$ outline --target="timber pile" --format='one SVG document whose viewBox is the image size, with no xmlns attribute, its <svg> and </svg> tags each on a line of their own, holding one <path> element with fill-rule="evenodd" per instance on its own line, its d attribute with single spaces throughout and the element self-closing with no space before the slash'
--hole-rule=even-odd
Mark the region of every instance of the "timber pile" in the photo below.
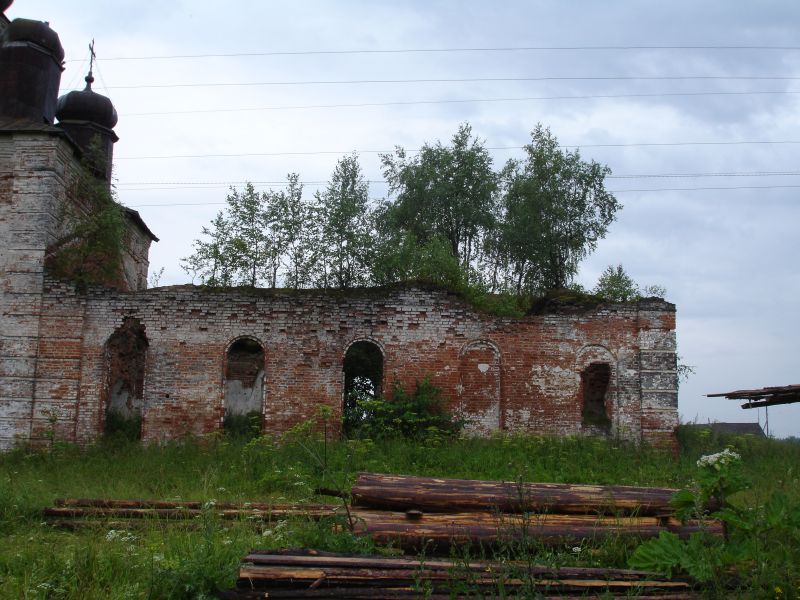
<svg viewBox="0 0 800 600">
<path fill-rule="evenodd" d="M 529 541 L 539 544 L 560 544 L 612 538 L 646 539 L 658 536 L 661 531 L 669 531 L 683 538 L 701 529 L 721 535 L 723 527 L 717 522 L 681 522 L 674 518 L 668 502 L 675 490 L 662 488 L 498 482 L 398 476 L 361 473 L 352 489 L 352 506 L 320 504 L 217 503 L 152 501 L 148 500 L 58 499 L 55 506 L 45 510 L 45 518 L 54 525 L 73 528 L 89 523 L 103 522 L 114 527 L 125 526 L 144 519 L 163 519 L 169 522 L 184 522 L 198 518 L 210 511 L 219 518 L 258 523 L 279 519 L 302 518 L 316 520 L 327 517 L 335 520 L 335 527 L 350 529 L 356 534 L 372 536 L 377 543 L 390 543 L 408 550 L 445 550 L 450 546 L 470 543 L 488 546 L 510 541 Z"/>
<path fill-rule="evenodd" d="M 450 561 L 372 556 L 353 556 L 313 551 L 286 551 L 282 552 L 253 550 L 242 559 L 236 589 L 224 592 L 222 596 L 229 599 L 282 598 L 370 598 L 374 599 L 496 597 L 534 596 L 538 598 L 601 597 L 624 597 L 637 593 L 639 598 L 680 599 L 696 598 L 690 581 L 678 579 L 667 580 L 653 573 L 634 570 L 572 567 L 562 568 L 533 565 L 526 562 L 497 562 L 477 561 L 454 563 Z"/>
<path fill-rule="evenodd" d="M 418 477 L 361 473 L 351 491 L 355 532 L 370 534 L 379 543 L 393 542 L 404 548 L 441 547 L 469 542 L 490 545 L 503 541 L 525 539 L 545 544 L 557 544 L 573 541 L 626 537 L 642 539 L 657 537 L 661 531 L 669 531 L 684 538 L 701 529 L 717 534 L 723 533 L 719 522 L 690 522 L 683 524 L 675 518 L 669 501 L 676 490 L 664 488 L 501 482 Z"/>
</svg>

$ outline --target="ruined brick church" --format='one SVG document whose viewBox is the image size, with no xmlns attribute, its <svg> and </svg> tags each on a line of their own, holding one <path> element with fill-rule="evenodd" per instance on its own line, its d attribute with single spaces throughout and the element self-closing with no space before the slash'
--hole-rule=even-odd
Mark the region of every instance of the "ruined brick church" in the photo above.
<svg viewBox="0 0 800 600">
<path fill-rule="evenodd" d="M 428 376 L 452 408 L 467 419 L 469 431 L 482 436 L 497 431 L 568 435 L 604 435 L 653 444 L 671 443 L 677 420 L 677 386 L 674 305 L 659 299 L 577 306 L 557 305 L 518 319 L 480 313 L 453 292 L 417 285 L 351 290 L 218 290 L 189 285 L 147 289 L 148 250 L 157 239 L 135 211 L 127 209 L 123 280 L 116 288 L 94 287 L 79 292 L 72 283 L 52 277 L 44 266 L 48 253 L 61 234 L 65 206 L 80 211 L 80 201 L 68 189 L 90 144 L 101 142 L 103 165 L 111 165 L 117 115 L 109 99 L 91 90 L 91 75 L 85 89 L 57 97 L 64 56 L 58 35 L 43 22 L 19 19 L 12 22 L 0 15 L 0 449 L 54 439 L 88 444 L 103 434 L 111 410 L 140 416 L 142 440 L 154 442 L 221 430 L 226 415 L 257 413 L 264 433 L 280 433 L 315 414 L 320 405 L 328 406 L 340 422 L 347 388 L 358 377 L 369 379 L 373 391 L 390 390 L 395 381 L 412 390 L 416 381 Z M 98 168 L 95 176 L 109 180 L 108 168 Z"/>
</svg>

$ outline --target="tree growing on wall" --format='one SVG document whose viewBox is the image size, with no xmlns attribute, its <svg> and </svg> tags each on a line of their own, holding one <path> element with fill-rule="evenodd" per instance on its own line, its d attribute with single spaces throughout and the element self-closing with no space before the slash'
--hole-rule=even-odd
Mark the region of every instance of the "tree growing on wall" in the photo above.
<svg viewBox="0 0 800 600">
<path fill-rule="evenodd" d="M 492 294 L 522 298 L 571 285 L 580 263 L 604 237 L 620 206 L 603 184 L 610 170 L 597 162 L 583 160 L 578 151 L 563 151 L 550 131 L 538 124 L 521 160 L 510 160 L 499 174 L 493 170 L 491 157 L 483 142 L 473 135 L 470 125 L 462 123 L 448 144 L 426 144 L 412 158 L 402 148 L 380 157 L 391 196 L 372 208 L 368 200 L 369 189 L 355 154 L 340 159 L 327 186 L 316 194 L 313 204 L 304 200 L 298 174 L 290 174 L 285 189 L 257 194 L 251 186 L 228 195 L 228 207 L 203 233 L 206 239 L 195 241 L 195 253 L 184 260 L 184 268 L 209 284 L 283 285 L 295 288 L 312 286 L 340 288 L 421 279 L 466 291 L 471 297 Z"/>
<path fill-rule="evenodd" d="M 471 266 L 481 252 L 484 235 L 496 225 L 495 194 L 497 187 L 497 177 L 492 168 L 492 159 L 483 142 L 472 135 L 471 125 L 465 123 L 461 125 L 447 146 L 438 141 L 434 145 L 425 144 L 417 155 L 409 157 L 403 149 L 398 147 L 394 154 L 381 154 L 384 175 L 389 185 L 390 193 L 396 194 L 396 198 L 381 215 L 386 221 L 384 229 L 411 233 L 419 243 L 425 244 L 437 236 L 447 241 L 451 252 L 468 276 Z"/>
<path fill-rule="evenodd" d="M 504 170 L 504 218 L 500 231 L 498 255 L 505 259 L 505 264 L 517 293 L 567 287 L 577 272 L 579 262 L 595 249 L 598 240 L 604 237 L 620 206 L 615 197 L 605 189 L 604 181 L 611 169 L 594 161 L 583 161 L 578 150 L 561 150 L 556 139 L 547 128 L 537 125 L 532 134 L 531 143 L 525 146 L 526 158 L 522 161 L 510 159 Z"/>
<path fill-rule="evenodd" d="M 621 302 L 636 300 L 645 297 L 653 297 L 666 298 L 666 289 L 661 285 L 652 285 L 640 286 L 630 277 L 621 264 L 615 266 L 609 265 L 600 276 L 592 293 L 610 301 Z"/>
<path fill-rule="evenodd" d="M 356 153 L 339 159 L 326 189 L 316 194 L 319 227 L 318 242 L 317 280 L 321 287 L 348 288 L 367 284 L 369 280 L 369 271 L 372 260 L 373 236 L 369 203 L 369 184 L 365 181 Z"/>
<path fill-rule="evenodd" d="M 68 194 L 61 217 L 61 236 L 48 248 L 45 264 L 48 271 L 55 276 L 71 280 L 81 289 L 90 285 L 119 286 L 123 283 L 122 262 L 126 225 L 123 207 L 116 202 L 113 192 L 106 180 L 95 176 L 90 156 L 86 156 L 68 189 Z"/>
</svg>

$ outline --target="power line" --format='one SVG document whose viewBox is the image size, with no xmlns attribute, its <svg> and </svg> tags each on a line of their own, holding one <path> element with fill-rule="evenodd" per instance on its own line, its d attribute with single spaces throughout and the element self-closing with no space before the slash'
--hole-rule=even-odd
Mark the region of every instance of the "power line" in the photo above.
<svg viewBox="0 0 800 600">
<path fill-rule="evenodd" d="M 712 80 L 721 81 L 791 81 L 800 80 L 799 76 L 715 76 L 711 75 L 689 76 L 549 76 L 527 77 L 482 77 L 446 78 L 379 79 L 327 80 L 236 82 L 209 82 L 123 85 L 108 86 L 104 89 L 153 89 L 176 88 L 212 87 L 288 86 L 325 85 L 395 84 L 497 82 L 531 82 L 564 81 L 704 81 Z"/>
<path fill-rule="evenodd" d="M 285 51 L 267 51 L 222 53 L 128 56 L 106 57 L 104 61 L 127 61 L 247 57 L 290 56 L 339 55 L 414 54 L 497 52 L 575 51 L 593 52 L 598 51 L 686 50 L 735 51 L 800 51 L 800 46 L 760 45 L 584 45 L 582 46 L 528 46 L 482 47 L 424 48 L 384 49 L 307 50 Z"/>
<path fill-rule="evenodd" d="M 292 110 L 377 107 L 392 106 L 427 105 L 480 103 L 563 100 L 607 99 L 632 98 L 721 96 L 774 95 L 789 95 L 800 94 L 800 91 L 782 90 L 774 91 L 739 91 L 686 92 L 613 94 L 599 94 L 570 96 L 566 95 L 546 96 L 512 97 L 473 99 L 451 99 L 350 103 L 305 105 L 283 105 L 262 107 L 202 109 L 196 110 L 164 111 L 133 113 L 126 113 L 120 116 L 128 117 L 147 116 L 159 116 L 185 114 L 203 114 L 212 113 Z"/>
<path fill-rule="evenodd" d="M 295 151 L 268 152 L 258 153 L 226 153 L 170 155 L 116 156 L 114 160 L 150 160 L 173 159 L 220 158 L 261 157 L 332 155 L 343 155 L 355 152 L 359 154 L 393 154 L 393 149 L 382 150 L 368 149 L 356 150 Z M 734 140 L 732 141 L 703 141 L 604 143 L 559 145 L 561 149 L 578 148 L 659 147 L 746 145 L 787 145 L 800 144 L 800 140 Z M 517 150 L 526 146 L 489 146 L 486 150 Z M 406 153 L 418 153 L 421 149 L 406 149 Z"/>
<path fill-rule="evenodd" d="M 661 178 L 705 178 L 728 177 L 760 177 L 783 176 L 800 176 L 800 171 L 757 171 L 753 172 L 717 172 L 695 173 L 660 173 L 607 175 L 606 179 L 638 179 Z M 124 187 L 129 190 L 137 190 L 127 186 L 221 186 L 250 184 L 255 185 L 279 185 L 287 183 L 283 180 L 268 180 L 264 181 L 254 180 L 208 181 L 129 181 L 117 183 L 117 187 Z M 326 185 L 328 181 L 303 180 L 298 183 L 305 185 Z M 387 184 L 386 180 L 367 179 L 362 181 L 371 184 Z M 140 188 L 144 190 L 153 188 Z"/>
<path fill-rule="evenodd" d="M 676 191 L 684 192 L 695 191 L 718 191 L 751 190 L 784 189 L 793 189 L 800 188 L 800 185 L 768 185 L 764 186 L 714 186 L 692 187 L 664 188 L 622 189 L 608 191 L 614 194 L 631 193 L 675 192 Z M 223 205 L 227 202 L 221 201 L 219 202 L 201 202 L 179 203 L 163 203 L 131 205 L 130 208 L 163 207 Z M 371 200 L 381 200 L 374 198 Z"/>
</svg>

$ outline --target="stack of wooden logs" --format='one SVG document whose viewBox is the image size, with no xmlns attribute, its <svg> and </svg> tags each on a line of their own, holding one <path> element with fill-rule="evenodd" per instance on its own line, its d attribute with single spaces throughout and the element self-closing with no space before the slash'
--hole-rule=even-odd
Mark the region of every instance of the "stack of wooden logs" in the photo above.
<svg viewBox="0 0 800 600">
<path fill-rule="evenodd" d="M 369 534 L 379 543 L 392 542 L 404 548 L 439 548 L 469 542 L 487 545 L 523 539 L 543 544 L 556 544 L 587 539 L 597 540 L 625 537 L 644 539 L 658 536 L 661 531 L 670 531 L 684 538 L 701 528 L 719 534 L 722 530 L 718 522 L 691 522 L 683 524 L 675 518 L 670 502 L 674 489 L 637 487 L 482 481 L 384 475 L 361 473 L 351 491 L 353 528 L 356 532 Z"/>
<path fill-rule="evenodd" d="M 320 519 L 326 517 L 335 518 L 335 527 L 346 528 L 359 535 L 370 535 L 378 543 L 390 543 L 406 549 L 446 550 L 450 545 L 472 543 L 487 546 L 513 541 L 525 540 L 539 544 L 557 544 L 625 537 L 640 539 L 656 537 L 662 531 L 670 531 L 684 538 L 701 528 L 720 535 L 722 529 L 718 522 L 682 523 L 675 519 L 669 501 L 675 490 L 665 488 L 500 482 L 414 477 L 360 473 L 350 494 L 351 504 L 301 504 L 172 502 L 147 500 L 72 499 L 56 500 L 56 506 L 45 510 L 45 518 L 56 526 L 71 527 L 99 521 L 115 527 L 123 527 L 144 519 L 165 519 L 171 522 L 187 522 L 211 511 L 216 517 L 257 523 L 279 519 L 295 518 Z"/>
<path fill-rule="evenodd" d="M 653 573 L 621 569 L 540 566 L 521 561 L 457 561 L 377 556 L 353 556 L 313 551 L 253 551 L 243 558 L 236 589 L 223 592 L 222 597 L 227 599 L 352 598 L 388 599 L 425 598 L 435 599 L 477 597 L 492 598 L 511 597 L 562 598 L 592 597 L 613 598 L 635 595 L 639 598 L 680 599 L 697 598 L 690 581 L 678 579 L 666 579 Z"/>
</svg>

